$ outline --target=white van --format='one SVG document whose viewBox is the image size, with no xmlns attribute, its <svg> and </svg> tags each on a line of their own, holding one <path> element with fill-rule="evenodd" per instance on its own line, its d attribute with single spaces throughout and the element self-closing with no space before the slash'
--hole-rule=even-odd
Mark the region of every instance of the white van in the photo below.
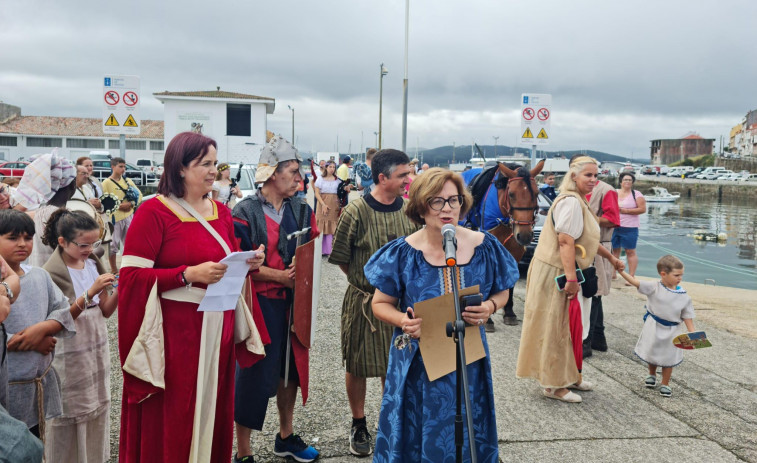
<svg viewBox="0 0 757 463">
<path fill-rule="evenodd" d="M 706 179 L 710 177 L 719 172 L 721 172 L 727 170 L 723 167 L 707 167 L 699 174 L 694 178 L 699 179 Z M 717 177 L 712 177 L 713 179 Z"/>
</svg>

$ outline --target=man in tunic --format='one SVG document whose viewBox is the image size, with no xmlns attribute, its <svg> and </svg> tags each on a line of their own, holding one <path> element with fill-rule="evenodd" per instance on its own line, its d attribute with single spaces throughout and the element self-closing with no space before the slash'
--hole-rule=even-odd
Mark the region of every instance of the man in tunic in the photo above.
<svg viewBox="0 0 757 463">
<path fill-rule="evenodd" d="M 262 244 L 266 246 L 266 258 L 258 272 L 252 274 L 264 320 L 271 342 L 265 346 L 265 357 L 250 368 L 237 368 L 235 390 L 234 417 L 236 428 L 238 450 L 233 462 L 252 463 L 251 436 L 253 430 L 262 430 L 269 399 L 275 395 L 277 399 L 280 427 L 275 439 L 274 454 L 281 457 L 291 456 L 300 462 L 309 462 L 318 458 L 319 452 L 293 432 L 293 417 L 298 385 L 302 392 L 303 403 L 307 402 L 309 357 L 308 349 L 298 341 L 297 336 L 291 336 L 291 350 L 287 350 L 287 336 L 295 277 L 293 258 L 296 250 L 296 240 L 287 240 L 287 235 L 311 226 L 311 233 L 304 243 L 318 235 L 314 213 L 304 198 L 295 196 L 298 186 L 304 176 L 298 151 L 282 137 L 275 137 L 263 148 L 254 181 L 263 184 L 256 192 L 238 203 L 233 210 L 235 232 L 242 250 L 253 250 Z M 287 352 L 291 355 L 286 387 L 284 381 Z"/>
<path fill-rule="evenodd" d="M 392 328 L 374 317 L 371 306 L 374 288 L 364 276 L 364 267 L 372 255 L 388 242 L 416 231 L 418 227 L 405 215 L 406 204 L 402 197 L 409 182 L 410 160 L 406 154 L 398 150 L 386 149 L 376 153 L 371 164 L 374 186 L 369 194 L 352 202 L 342 211 L 334 238 L 334 243 L 329 262 L 338 265 L 346 275 L 349 283 L 342 305 L 341 334 L 342 355 L 346 368 L 346 388 L 353 419 L 350 437 L 350 452 L 359 456 L 369 455 L 372 451 L 371 436 L 367 429 L 364 409 L 366 392 L 366 377 L 382 377 L 382 386 L 386 375 L 389 349 L 392 336 Z"/>
<path fill-rule="evenodd" d="M 594 263 L 596 269 L 598 281 L 598 290 L 595 296 L 591 298 L 590 324 L 587 337 L 583 341 L 583 357 L 588 359 L 592 354 L 592 348 L 604 353 L 608 349 L 604 332 L 602 301 L 601 297 L 609 295 L 611 287 L 611 278 L 613 271 L 613 266 L 608 260 L 597 254 Z M 620 225 L 620 217 L 617 193 L 613 187 L 599 179 L 589 197 L 589 208 L 597 215 L 600 227 L 600 245 L 611 251 L 611 241 L 614 228 Z"/>
</svg>

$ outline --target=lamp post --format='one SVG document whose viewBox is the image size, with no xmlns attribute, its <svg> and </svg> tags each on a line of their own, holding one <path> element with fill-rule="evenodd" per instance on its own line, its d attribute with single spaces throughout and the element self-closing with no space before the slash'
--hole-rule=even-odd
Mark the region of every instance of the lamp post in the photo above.
<svg viewBox="0 0 757 463">
<path fill-rule="evenodd" d="M 295 143 L 295 131 L 294 124 L 295 116 L 294 114 L 295 108 L 289 105 L 288 104 L 288 108 L 291 110 L 292 114 L 292 137 L 291 142 L 293 146 Z"/>
<path fill-rule="evenodd" d="M 404 68 L 403 91 L 403 105 L 401 146 L 403 152 L 407 152 L 406 147 L 407 125 L 407 113 L 408 91 L 408 48 L 409 26 L 409 0 L 406 0 L 405 5 L 405 45 Z"/>
<path fill-rule="evenodd" d="M 379 151 L 381 149 L 382 137 L 382 111 L 383 89 L 383 77 L 388 74 L 388 71 L 381 62 L 380 69 L 380 96 L 379 119 L 379 126 L 377 143 Z"/>
<path fill-rule="evenodd" d="M 376 140 L 374 146 L 377 147 L 378 147 L 378 132 L 374 131 L 375 139 Z"/>
<path fill-rule="evenodd" d="M 494 140 L 494 155 L 496 161 L 497 155 L 497 143 L 499 136 L 493 136 Z"/>
</svg>

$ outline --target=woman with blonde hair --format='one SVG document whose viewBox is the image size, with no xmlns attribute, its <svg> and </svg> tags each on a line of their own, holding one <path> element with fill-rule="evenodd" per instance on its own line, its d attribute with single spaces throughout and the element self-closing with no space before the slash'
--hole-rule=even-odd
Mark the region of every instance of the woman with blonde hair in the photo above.
<svg viewBox="0 0 757 463">
<path fill-rule="evenodd" d="M 591 266 L 597 253 L 608 260 L 618 269 L 624 265 L 599 243 L 600 231 L 597 217 L 588 206 L 586 195 L 591 193 L 597 181 L 598 162 L 589 156 L 580 156 L 571 161 L 569 171 L 565 176 L 559 188 L 560 193 L 551 206 L 528 272 L 524 316 L 516 373 L 517 378 L 533 378 L 539 382 L 546 397 L 566 402 L 582 402 L 582 397 L 569 390 L 591 391 L 594 385 L 582 379 L 579 363 L 574 350 L 569 318 L 569 305 L 571 300 L 581 295 L 577 268 L 585 269 Z M 564 275 L 564 287 L 559 289 L 556 279 Z M 586 316 L 584 323 L 588 329 L 589 321 Z"/>
<path fill-rule="evenodd" d="M 323 235 L 322 248 L 322 254 L 326 256 L 331 254 L 333 243 L 333 236 L 335 232 L 341 208 L 340 202 L 337 192 L 339 185 L 342 181 L 335 175 L 336 167 L 334 160 L 329 160 L 321 168 L 321 174 L 315 182 L 313 187 L 314 195 L 317 201 L 316 206 L 316 214 L 317 226 Z"/>
<path fill-rule="evenodd" d="M 217 168 L 217 174 L 216 174 L 212 189 L 212 199 L 222 203 L 231 209 L 236 204 L 236 198 L 242 198 L 242 193 L 238 186 L 231 187 L 232 183 L 230 176 L 230 165 L 227 163 L 220 163 Z"/>
</svg>

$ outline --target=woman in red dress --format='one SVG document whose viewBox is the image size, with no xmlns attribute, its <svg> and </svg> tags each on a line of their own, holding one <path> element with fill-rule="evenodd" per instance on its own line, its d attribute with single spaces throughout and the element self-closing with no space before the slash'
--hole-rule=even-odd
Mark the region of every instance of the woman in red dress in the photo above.
<svg viewBox="0 0 757 463">
<path fill-rule="evenodd" d="M 215 141 L 199 134 L 186 132 L 175 136 L 166 149 L 165 170 L 158 187 L 159 196 L 143 203 L 136 214 L 127 236 L 120 275 L 119 302 L 119 349 L 124 373 L 119 462 L 226 462 L 230 461 L 233 438 L 233 403 L 235 367 L 235 336 L 240 364 L 251 364 L 255 353 L 262 354 L 262 342 L 245 304 L 240 302 L 235 310 L 212 312 L 197 312 L 207 284 L 218 282 L 226 271 L 226 265 L 218 263 L 228 252 L 238 250 L 229 209 L 209 197 L 216 172 L 217 153 Z M 254 313 L 260 311 L 252 288 L 244 297 Z M 251 270 L 256 270 L 264 260 L 262 252 L 255 259 L 247 260 Z M 204 223 L 193 217 L 204 218 Z M 215 231 L 215 237 L 206 226 Z"/>
</svg>

